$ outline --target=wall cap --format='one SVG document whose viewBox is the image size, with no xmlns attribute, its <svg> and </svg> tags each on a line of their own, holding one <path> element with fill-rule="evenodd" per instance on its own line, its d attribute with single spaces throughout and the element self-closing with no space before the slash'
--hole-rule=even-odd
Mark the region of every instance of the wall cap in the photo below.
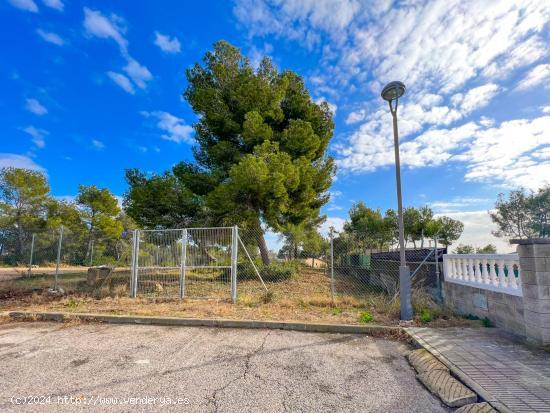
<svg viewBox="0 0 550 413">
<path fill-rule="evenodd" d="M 550 238 L 528 238 L 524 239 L 513 239 L 509 240 L 510 244 L 527 245 L 548 244 L 550 244 Z"/>
</svg>

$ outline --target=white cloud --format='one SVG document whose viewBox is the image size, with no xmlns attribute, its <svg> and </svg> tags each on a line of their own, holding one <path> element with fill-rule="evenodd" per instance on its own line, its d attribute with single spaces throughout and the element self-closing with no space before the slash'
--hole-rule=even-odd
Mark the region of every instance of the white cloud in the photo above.
<svg viewBox="0 0 550 413">
<path fill-rule="evenodd" d="M 104 149 L 105 148 L 105 144 L 101 141 L 96 139 L 92 139 L 91 144 L 93 149 L 97 150 L 99 151 Z"/>
<path fill-rule="evenodd" d="M 32 138 L 33 143 L 39 148 L 44 148 L 45 146 L 45 136 L 49 134 L 49 132 L 45 130 L 36 128 L 33 126 L 27 126 L 22 130 L 31 136 Z"/>
<path fill-rule="evenodd" d="M 534 189 L 538 188 L 550 182 L 550 160 L 540 158 L 539 153 L 550 146 L 550 116 L 543 116 L 531 120 L 523 119 L 511 120 L 495 126 L 490 122 L 469 122 L 452 129 L 431 129 L 410 140 L 405 141 L 400 148 L 402 165 L 412 167 L 436 166 L 449 161 L 459 162 L 466 167 L 465 179 L 468 181 L 494 183 L 508 187 L 522 186 Z M 353 171 L 368 171 L 394 164 L 393 141 L 386 135 L 373 134 L 369 129 L 369 125 L 365 124 L 350 138 L 349 146 L 336 146 L 337 153 L 341 156 L 337 163 L 340 167 Z"/>
<path fill-rule="evenodd" d="M 158 121 L 156 126 L 167 133 L 160 136 L 164 139 L 178 143 L 184 142 L 189 144 L 193 143 L 192 132 L 193 134 L 193 128 L 186 124 L 184 120 L 164 111 L 158 111 L 148 112 L 144 111 L 140 113 L 146 117 L 155 117 Z"/>
<path fill-rule="evenodd" d="M 350 112 L 347 117 L 345 121 L 346 124 L 353 124 L 361 121 L 364 120 L 367 114 L 365 109 L 361 109 L 359 110 Z"/>
<path fill-rule="evenodd" d="M 104 16 L 101 12 L 89 9 L 85 6 L 84 11 L 85 17 L 83 25 L 88 35 L 106 39 L 111 39 L 115 41 L 124 55 L 127 55 L 127 49 L 128 43 L 124 36 L 125 31 L 126 31 L 121 18 L 115 15 L 108 17 Z"/>
<path fill-rule="evenodd" d="M 499 92 L 500 88 L 499 86 L 493 83 L 490 83 L 471 89 L 465 94 L 456 94 L 451 97 L 451 100 L 455 106 L 459 106 L 462 113 L 467 114 L 488 104 L 495 95 Z"/>
<path fill-rule="evenodd" d="M 540 108 L 543 113 L 550 113 L 550 105 L 546 105 L 548 106 L 543 106 Z"/>
<path fill-rule="evenodd" d="M 27 156 L 9 153 L 0 153 L 0 168 L 9 167 L 21 168 L 33 170 L 46 173 L 46 171 L 43 167 L 39 165 L 33 160 Z"/>
<path fill-rule="evenodd" d="M 450 247 L 450 252 L 460 244 L 467 244 L 476 247 L 482 247 L 488 244 L 492 244 L 496 246 L 498 253 L 507 253 L 515 251 L 515 246 L 510 245 L 505 239 L 495 237 L 491 232 L 498 228 L 492 221 L 487 210 L 477 210 L 477 211 L 446 213 L 444 215 L 461 221 L 464 225 L 464 231 L 460 238 Z"/>
<path fill-rule="evenodd" d="M 60 0 L 42 0 L 42 3 L 48 7 L 55 9 L 59 11 L 63 11 L 64 9 L 64 5 L 62 1 Z"/>
<path fill-rule="evenodd" d="M 170 36 L 162 34 L 157 31 L 155 34 L 155 39 L 154 43 L 165 53 L 179 53 L 181 50 L 181 45 L 179 41 L 176 37 L 170 38 Z"/>
<path fill-rule="evenodd" d="M 134 94 L 134 86 L 130 83 L 130 79 L 139 89 L 145 89 L 148 83 L 153 77 L 149 69 L 130 56 L 128 52 L 128 42 L 124 36 L 126 29 L 124 25 L 124 20 L 118 16 L 113 14 L 109 17 L 104 16 L 101 12 L 92 10 L 88 8 L 84 8 L 85 18 L 84 23 L 84 27 L 88 35 L 106 39 L 112 39 L 118 44 L 121 54 L 128 61 L 122 69 L 128 76 L 112 71 L 107 72 L 108 76 L 122 88 L 129 93 Z"/>
<path fill-rule="evenodd" d="M 56 33 L 50 32 L 45 31 L 41 29 L 37 29 L 37 33 L 41 38 L 47 42 L 54 44 L 58 46 L 63 46 L 65 43 L 63 39 L 58 35 Z"/>
<path fill-rule="evenodd" d="M 26 109 L 30 112 L 40 116 L 43 115 L 47 114 L 48 112 L 47 108 L 42 105 L 37 99 L 31 98 L 30 99 L 26 99 Z"/>
<path fill-rule="evenodd" d="M 464 197 L 455 197 L 449 200 L 429 202 L 428 204 L 435 212 L 439 213 L 460 212 L 466 209 L 472 209 L 472 207 L 478 207 L 492 203 L 494 200 L 486 198 Z"/>
<path fill-rule="evenodd" d="M 127 65 L 123 69 L 126 73 L 139 88 L 143 89 L 147 87 L 147 82 L 151 80 L 153 76 L 147 68 L 132 58 L 129 58 Z"/>
<path fill-rule="evenodd" d="M 550 64 L 540 64 L 535 67 L 527 73 L 527 75 L 517 84 L 516 90 L 526 90 L 542 84 L 543 84 L 546 89 L 549 87 L 550 75 Z"/>
<path fill-rule="evenodd" d="M 329 235 L 330 227 L 334 227 L 335 231 L 339 232 L 342 231 L 344 224 L 346 221 L 345 219 L 338 217 L 327 217 L 326 221 L 320 226 L 319 231 L 323 236 L 328 237 Z"/>
<path fill-rule="evenodd" d="M 134 94 L 135 92 L 134 88 L 130 80 L 125 75 L 118 73 L 110 71 L 107 74 L 109 78 L 124 90 L 130 94 Z"/>
<path fill-rule="evenodd" d="M 34 1 L 32 0 L 8 0 L 11 5 L 22 10 L 23 10 L 36 13 L 37 11 L 38 13 L 38 7 Z"/>
<path fill-rule="evenodd" d="M 234 13 L 241 24 L 247 27 L 252 35 L 270 35 L 283 36 L 303 43 L 306 47 L 311 48 L 319 43 L 319 34 L 315 31 L 318 28 L 332 34 L 334 39 L 340 39 L 354 17 L 359 12 L 360 4 L 357 0 L 340 0 L 336 1 L 326 0 L 294 0 L 282 2 L 260 2 L 252 0 L 237 1 L 234 9 Z"/>
</svg>

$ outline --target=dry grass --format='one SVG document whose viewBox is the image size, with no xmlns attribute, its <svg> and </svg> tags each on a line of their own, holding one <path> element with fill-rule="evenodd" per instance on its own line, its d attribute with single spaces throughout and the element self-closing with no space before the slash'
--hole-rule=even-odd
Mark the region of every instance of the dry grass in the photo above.
<svg viewBox="0 0 550 413">
<path fill-rule="evenodd" d="M 359 317 L 362 312 L 369 312 L 373 317 L 372 324 L 391 325 L 399 325 L 399 301 L 381 293 L 358 291 L 354 294 L 338 295 L 333 302 L 330 292 L 330 281 L 322 271 L 304 268 L 299 275 L 284 281 L 268 283 L 269 294 L 265 293 L 259 281 L 253 279 L 240 281 L 238 285 L 238 300 L 236 304 L 231 304 L 228 283 L 212 280 L 201 282 L 200 278 L 190 277 L 187 289 L 188 297 L 210 296 L 214 299 L 191 299 L 163 298 L 162 295 L 172 296 L 177 295 L 177 284 L 165 283 L 158 291 L 152 278 L 149 291 L 155 298 L 141 297 L 134 299 L 127 297 L 128 289 L 125 283 L 106 283 L 100 291 L 89 292 L 77 290 L 64 298 L 52 298 L 35 291 L 31 293 L 11 296 L 0 302 L 0 310 L 52 311 L 97 313 L 196 318 L 214 318 L 289 321 L 342 324 L 359 324 Z M 413 301 L 417 314 L 423 309 L 428 309 L 434 317 L 428 324 L 441 326 L 452 325 L 471 325 L 475 323 L 455 316 L 449 311 L 436 304 L 427 294 L 417 293 Z M 417 318 L 416 324 L 427 325 Z M 67 275 L 67 280 L 72 282 L 72 278 Z"/>
</svg>

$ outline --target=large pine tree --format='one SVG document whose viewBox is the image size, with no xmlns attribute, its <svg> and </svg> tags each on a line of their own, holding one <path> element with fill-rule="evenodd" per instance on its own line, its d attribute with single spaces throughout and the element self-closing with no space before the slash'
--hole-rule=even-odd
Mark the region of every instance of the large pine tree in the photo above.
<svg viewBox="0 0 550 413">
<path fill-rule="evenodd" d="M 194 149 L 195 163 L 182 162 L 174 167 L 171 175 L 164 178 L 178 192 L 192 193 L 195 200 L 190 221 L 212 224 L 234 224 L 258 230 L 258 244 L 264 264 L 269 262 L 268 252 L 261 229 L 262 222 L 276 231 L 283 231 L 290 226 L 321 223 L 320 209 L 328 200 L 327 190 L 330 186 L 335 169 L 332 157 L 326 156 L 326 150 L 333 133 L 332 113 L 326 103 L 316 104 L 311 98 L 301 77 L 291 71 L 278 72 L 269 59 L 264 58 L 256 71 L 237 48 L 224 41 L 218 41 L 211 52 L 206 53 L 203 66 L 198 64 L 187 70 L 188 87 L 183 94 L 200 119 L 194 126 L 197 145 Z M 156 211 L 142 206 L 144 188 L 152 184 L 141 175 L 139 180 L 129 179 L 130 189 L 126 197 L 128 212 L 138 223 L 149 225 L 153 222 L 166 226 L 166 214 L 155 217 Z M 135 178 L 136 170 L 128 174 Z M 201 211 L 197 207 L 197 202 L 202 205 Z"/>
</svg>

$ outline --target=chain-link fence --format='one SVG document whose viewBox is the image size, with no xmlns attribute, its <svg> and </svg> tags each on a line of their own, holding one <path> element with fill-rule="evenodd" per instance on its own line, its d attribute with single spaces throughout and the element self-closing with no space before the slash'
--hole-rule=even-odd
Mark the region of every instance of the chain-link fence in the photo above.
<svg viewBox="0 0 550 413">
<path fill-rule="evenodd" d="M 90 239 L 62 227 L 57 229 L 33 234 L 25 245 L 20 266 L 1 267 L 0 292 L 5 296 L 40 292 L 49 288 L 70 294 L 115 295 L 138 297 L 207 298 L 254 304 L 273 300 L 324 304 L 341 301 L 359 305 L 375 297 L 392 300 L 399 292 L 399 252 L 375 249 L 365 241 L 331 233 L 328 239 L 305 235 L 301 237 L 291 234 L 274 236 L 259 228 L 222 227 L 152 230 L 136 230 L 115 240 Z M 440 294 L 440 266 L 445 249 L 432 247 L 407 250 L 406 257 L 413 279 L 413 288 L 423 289 L 437 299 Z M 4 254 L 4 263 L 14 259 Z"/>
<path fill-rule="evenodd" d="M 20 240 L 12 245 L 6 243 L 0 246 L 0 297 L 6 298 L 43 292 L 48 289 L 70 293 L 104 295 L 106 286 L 109 293 L 113 293 L 115 285 L 127 284 L 129 279 L 132 240 L 131 235 L 123 233 L 118 239 L 96 238 L 86 233 L 76 233 L 63 226 L 53 229 L 48 229 L 22 235 Z M 105 266 L 101 276 L 88 275 L 88 269 L 93 266 Z M 119 289 L 128 291 L 128 287 Z"/>
</svg>

